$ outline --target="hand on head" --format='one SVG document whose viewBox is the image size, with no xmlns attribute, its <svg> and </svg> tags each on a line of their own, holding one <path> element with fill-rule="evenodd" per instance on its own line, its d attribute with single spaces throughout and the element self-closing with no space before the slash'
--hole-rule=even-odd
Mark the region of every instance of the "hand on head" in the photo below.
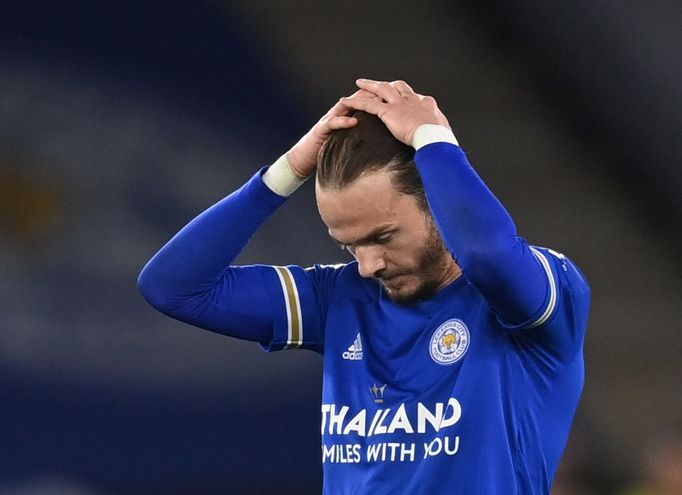
<svg viewBox="0 0 682 495">
<path fill-rule="evenodd" d="M 344 103 L 342 97 L 287 153 L 287 160 L 294 173 L 301 177 L 307 177 L 313 174 L 316 168 L 318 152 L 333 130 L 351 128 L 357 123 L 357 119 L 347 116 L 353 109 Z M 358 100 L 375 96 L 370 92 L 360 89 L 349 97 Z"/>
<path fill-rule="evenodd" d="M 407 83 L 399 80 L 391 82 L 359 79 L 355 82 L 360 89 L 350 96 L 341 98 L 287 153 L 287 160 L 294 173 L 301 177 L 308 177 L 315 172 L 318 153 L 321 147 L 333 130 L 350 128 L 357 124 L 357 120 L 348 114 L 354 110 L 361 110 L 378 116 L 391 132 L 395 138 L 408 145 L 412 145 L 412 139 L 415 131 L 421 124 L 433 124 L 449 126 L 447 119 L 438 108 L 434 98 L 415 93 Z"/>
<path fill-rule="evenodd" d="M 425 124 L 441 125 L 449 127 L 447 119 L 439 109 L 434 98 L 418 94 L 404 81 L 395 81 L 391 82 L 362 79 L 358 79 L 355 84 L 366 92 L 361 95 L 355 94 L 349 97 L 342 98 L 341 101 L 345 107 L 364 111 L 378 116 L 391 132 L 395 138 L 408 145 L 412 145 L 412 140 L 414 133 L 419 126 Z M 367 98 L 367 93 L 371 93 L 372 97 Z"/>
</svg>

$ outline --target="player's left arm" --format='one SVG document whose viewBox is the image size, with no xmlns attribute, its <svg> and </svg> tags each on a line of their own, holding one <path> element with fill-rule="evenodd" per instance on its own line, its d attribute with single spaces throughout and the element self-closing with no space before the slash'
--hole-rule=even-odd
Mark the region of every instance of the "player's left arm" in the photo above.
<svg viewBox="0 0 682 495">
<path fill-rule="evenodd" d="M 512 218 L 470 165 L 465 154 L 459 146 L 446 119 L 433 98 L 416 94 L 404 81 L 386 82 L 359 80 L 358 86 L 375 94 L 373 99 L 351 99 L 344 104 L 379 116 L 396 138 L 416 148 L 415 161 L 422 178 L 429 205 L 440 232 L 467 278 L 491 304 L 502 323 L 511 328 L 548 326 L 555 316 L 566 284 L 581 285 L 580 277 L 566 278 L 556 269 L 563 270 L 563 262 L 548 251 L 534 248 L 518 235 Z M 566 335 L 551 335 L 560 342 Z"/>
</svg>

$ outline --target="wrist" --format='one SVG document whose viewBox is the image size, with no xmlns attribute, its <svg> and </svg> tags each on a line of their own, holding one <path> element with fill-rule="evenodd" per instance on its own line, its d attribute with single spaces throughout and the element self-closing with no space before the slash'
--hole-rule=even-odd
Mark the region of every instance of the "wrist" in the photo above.
<svg viewBox="0 0 682 495">
<path fill-rule="evenodd" d="M 269 189 L 281 196 L 287 197 L 293 194 L 307 179 L 307 177 L 301 177 L 294 172 L 289 163 L 285 153 L 273 163 L 266 171 L 263 175 L 263 181 Z"/>
<path fill-rule="evenodd" d="M 450 128 L 442 125 L 430 124 L 421 124 L 415 131 L 412 138 L 412 146 L 417 150 L 429 144 L 440 142 L 446 142 L 460 146 L 454 134 Z"/>
</svg>

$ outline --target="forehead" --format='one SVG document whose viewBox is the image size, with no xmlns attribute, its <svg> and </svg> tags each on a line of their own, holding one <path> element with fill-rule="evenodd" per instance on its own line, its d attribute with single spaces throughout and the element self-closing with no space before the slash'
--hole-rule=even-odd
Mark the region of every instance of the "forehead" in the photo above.
<svg viewBox="0 0 682 495">
<path fill-rule="evenodd" d="M 379 228 L 395 226 L 406 220 L 419 211 L 419 207 L 415 198 L 397 191 L 388 173 L 379 171 L 361 175 L 358 179 L 341 190 L 322 188 L 316 183 L 316 196 L 318 208 L 321 216 L 333 237 L 342 241 L 361 238 Z"/>
</svg>

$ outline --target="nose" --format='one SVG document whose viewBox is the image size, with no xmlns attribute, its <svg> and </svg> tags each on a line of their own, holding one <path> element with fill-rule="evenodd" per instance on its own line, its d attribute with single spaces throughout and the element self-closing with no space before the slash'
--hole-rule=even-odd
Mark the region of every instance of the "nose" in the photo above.
<svg viewBox="0 0 682 495">
<path fill-rule="evenodd" d="M 386 266 L 383 249 L 379 246 L 359 246 L 354 249 L 354 255 L 359 265 L 359 272 L 362 277 L 369 278 L 373 277 L 375 273 L 385 268 Z"/>
</svg>

